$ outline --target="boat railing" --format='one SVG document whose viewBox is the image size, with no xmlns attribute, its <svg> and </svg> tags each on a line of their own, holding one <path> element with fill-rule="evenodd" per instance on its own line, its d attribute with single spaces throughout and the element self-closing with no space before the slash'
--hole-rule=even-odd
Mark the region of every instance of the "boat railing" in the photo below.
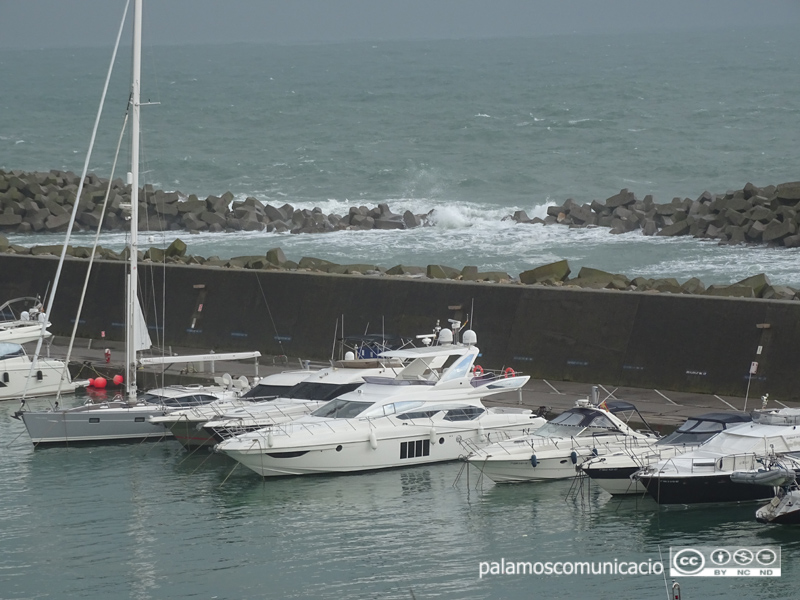
<svg viewBox="0 0 800 600">
<path fill-rule="evenodd" d="M 523 375 L 522 371 L 516 371 L 510 368 L 510 367 L 503 370 L 484 370 L 478 366 L 473 369 L 473 376 L 469 383 L 474 387 L 480 387 L 502 379 L 511 378 Z"/>
</svg>

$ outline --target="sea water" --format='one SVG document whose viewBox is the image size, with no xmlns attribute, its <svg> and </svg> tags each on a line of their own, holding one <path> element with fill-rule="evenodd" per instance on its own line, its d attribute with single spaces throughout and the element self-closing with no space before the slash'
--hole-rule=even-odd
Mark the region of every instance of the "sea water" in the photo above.
<svg viewBox="0 0 800 600">
<path fill-rule="evenodd" d="M 259 233 L 180 235 L 194 254 L 230 257 L 281 246 L 292 260 L 311 255 L 340 262 L 468 265 L 514 273 L 566 257 L 575 271 L 584 265 L 627 274 L 725 283 L 764 271 L 776 283 L 800 286 L 795 250 L 723 246 L 692 239 L 645 238 L 636 232 L 612 237 L 606 230 L 515 225 L 502 218 L 520 209 L 541 217 L 548 205 L 607 198 L 624 187 L 662 202 L 743 187 L 748 181 L 760 186 L 798 180 L 799 42 L 794 32 L 775 29 L 664 34 L 290 46 L 254 45 L 145 48 L 143 98 L 143 177 L 155 187 L 203 195 L 254 196 L 264 202 L 343 213 L 351 206 L 387 202 L 394 211 L 435 212 L 435 226 L 406 231 L 286 235 Z M 203 451 L 189 455 L 177 442 L 33 449 L 22 423 L 10 417 L 17 403 L 5 402 L 0 414 L 0 598 L 195 598 L 482 599 L 495 598 L 665 598 L 670 583 L 669 546 L 780 545 L 783 553 L 782 578 L 680 578 L 684 598 L 794 598 L 799 546 L 793 529 L 755 523 L 755 504 L 665 509 L 644 498 L 616 500 L 599 490 L 566 482 L 497 486 L 454 463 L 351 475 L 262 480 L 224 457 Z M 110 48 L 0 52 L 0 168 L 81 171 Z M 658 561 L 663 558 L 666 575 L 530 576 L 479 576 L 482 561 Z M 121 56 L 90 169 L 107 178 L 127 99 L 127 58 Z M 60 236 L 9 236 L 14 243 L 58 243 Z M 142 246 L 170 243 L 175 234 L 148 233 Z M 101 243 L 120 249 L 126 241 L 123 234 L 105 234 Z M 72 244 L 91 243 L 85 234 Z"/>
<path fill-rule="evenodd" d="M 706 283 L 730 283 L 763 271 L 776 284 L 800 286 L 796 249 L 721 246 L 708 240 L 647 238 L 637 231 L 615 237 L 604 228 L 585 230 L 515 224 L 502 218 L 524 209 L 530 217 L 545 215 L 547 205 L 602 200 L 627 187 L 640 198 L 651 193 L 657 202 L 742 188 L 748 181 L 760 186 L 798 180 L 797 122 L 800 115 L 799 41 L 790 31 L 772 30 L 565 36 L 524 39 L 355 43 L 312 45 L 145 46 L 142 119 L 143 179 L 158 188 L 206 196 L 231 191 L 238 200 L 251 195 L 264 202 L 345 214 L 351 206 L 388 204 L 394 212 L 432 213 L 433 226 L 414 230 L 293 235 L 272 233 L 200 234 L 152 232 L 139 241 L 144 247 L 169 244 L 178 234 L 197 255 L 228 257 L 260 253 L 279 245 L 292 261 L 309 255 L 342 263 L 474 266 L 512 274 L 566 257 L 576 274 L 581 266 L 644 277 L 698 277 Z M 80 174 L 111 51 L 104 48 L 25 51 L 4 50 L 0 56 L 5 88 L 0 103 L 0 168 L 33 170 L 66 169 Z M 122 48 L 89 170 L 109 177 L 128 96 L 128 58 Z M 64 236 L 9 236 L 13 243 L 58 243 Z M 119 250 L 126 244 L 123 234 L 105 234 L 101 243 Z M 73 238 L 74 245 L 91 245 L 89 234 Z M 126 140 L 119 164 L 128 164 Z"/>
</svg>

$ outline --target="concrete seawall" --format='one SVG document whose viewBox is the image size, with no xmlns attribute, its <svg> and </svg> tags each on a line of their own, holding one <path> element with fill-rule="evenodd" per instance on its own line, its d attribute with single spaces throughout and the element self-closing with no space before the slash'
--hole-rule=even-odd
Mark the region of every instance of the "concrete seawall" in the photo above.
<svg viewBox="0 0 800 600">
<path fill-rule="evenodd" d="M 297 272 L 242 270 L 140 263 L 140 284 L 151 336 L 155 343 L 219 351 L 254 348 L 265 354 L 318 359 L 329 358 L 337 332 L 337 320 L 344 320 L 345 334 L 386 332 L 410 337 L 430 331 L 436 319 L 465 319 L 474 312 L 470 326 L 476 330 L 483 355 L 479 362 L 486 368 L 512 367 L 536 378 L 744 396 L 747 389 L 751 362 L 759 362 L 757 372 L 750 380 L 750 398 L 766 393 L 777 399 L 800 399 L 800 373 L 796 365 L 800 343 L 800 303 L 787 301 L 595 290 Z M 95 265 L 77 335 L 98 340 L 104 330 L 108 339 L 120 340 L 123 332 L 124 264 L 101 260 Z M 0 289 L 5 298 L 44 293 L 55 274 L 57 258 L 44 256 L 0 255 Z M 51 321 L 55 335 L 70 335 L 87 265 L 82 259 L 66 261 Z"/>
</svg>

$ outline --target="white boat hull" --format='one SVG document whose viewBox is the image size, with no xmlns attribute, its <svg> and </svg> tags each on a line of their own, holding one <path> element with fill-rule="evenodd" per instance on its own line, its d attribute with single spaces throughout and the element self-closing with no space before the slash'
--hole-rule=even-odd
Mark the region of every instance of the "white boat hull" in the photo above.
<svg viewBox="0 0 800 600">
<path fill-rule="evenodd" d="M 533 466 L 530 459 L 526 460 L 518 457 L 501 460 L 470 460 L 472 464 L 480 469 L 482 473 L 496 483 L 509 483 L 547 481 L 572 478 L 580 474 L 579 464 L 591 455 L 583 456 L 578 456 L 575 464 L 569 455 L 542 459 L 537 461 L 537 467 Z"/>
<path fill-rule="evenodd" d="M 490 443 L 493 437 L 505 435 L 511 436 L 522 435 L 530 428 L 519 425 L 515 427 L 486 428 L 482 434 L 475 428 L 430 434 L 423 428 L 413 428 L 419 430 L 416 435 L 398 435 L 396 431 L 391 437 L 382 438 L 378 433 L 373 440 L 364 435 L 363 439 L 297 448 L 268 448 L 268 437 L 252 438 L 251 448 L 243 448 L 239 443 L 235 449 L 223 443 L 217 448 L 253 471 L 264 477 L 329 473 L 344 473 L 392 468 L 458 460 L 466 456 L 464 443 L 480 446 Z"/>
<path fill-rule="evenodd" d="M 31 359 L 27 356 L 18 356 L 0 360 L 0 400 L 16 400 L 21 399 L 23 395 L 27 398 L 54 395 L 60 391 L 61 394 L 72 394 L 83 383 L 77 382 L 72 382 L 63 361 L 52 359 L 41 358 L 37 360 L 36 367 L 31 374 Z"/>
</svg>

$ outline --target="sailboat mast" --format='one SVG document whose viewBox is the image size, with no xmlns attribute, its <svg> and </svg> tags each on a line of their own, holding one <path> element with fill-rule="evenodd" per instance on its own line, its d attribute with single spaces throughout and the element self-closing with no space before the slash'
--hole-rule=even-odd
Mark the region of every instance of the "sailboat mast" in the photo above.
<svg viewBox="0 0 800 600">
<path fill-rule="evenodd" d="M 131 205 L 129 259 L 129 271 L 127 285 L 126 318 L 126 369 L 125 378 L 127 399 L 133 402 L 136 398 L 136 334 L 137 320 L 135 311 L 138 301 L 138 273 L 137 269 L 138 253 L 138 214 L 139 168 L 140 108 L 141 54 L 142 0 L 134 0 L 133 25 L 131 106 L 131 170 L 129 178 L 131 183 Z"/>
</svg>

